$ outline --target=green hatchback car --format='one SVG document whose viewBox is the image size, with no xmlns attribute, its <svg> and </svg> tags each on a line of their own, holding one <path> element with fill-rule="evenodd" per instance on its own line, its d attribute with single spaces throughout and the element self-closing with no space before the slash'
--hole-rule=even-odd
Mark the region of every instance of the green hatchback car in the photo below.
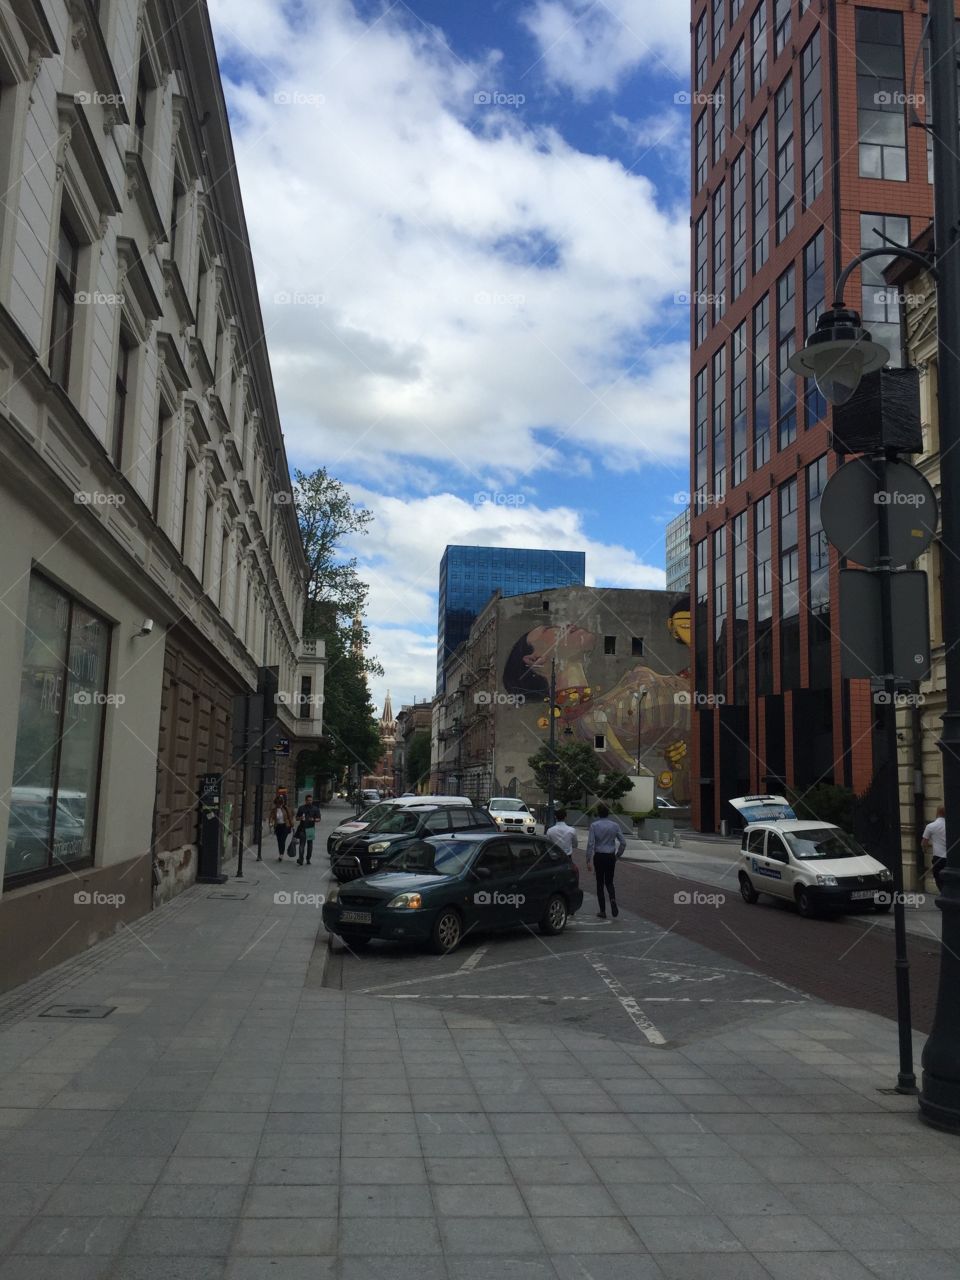
<svg viewBox="0 0 960 1280">
<path fill-rule="evenodd" d="M 356 950 L 374 939 L 427 942 L 438 955 L 454 950 L 469 930 L 489 931 L 536 925 L 543 934 L 558 935 L 583 902 L 578 870 L 570 857 L 543 838 L 501 835 L 483 829 L 419 840 L 394 854 L 380 871 L 332 889 L 323 906 L 323 925 Z"/>
</svg>

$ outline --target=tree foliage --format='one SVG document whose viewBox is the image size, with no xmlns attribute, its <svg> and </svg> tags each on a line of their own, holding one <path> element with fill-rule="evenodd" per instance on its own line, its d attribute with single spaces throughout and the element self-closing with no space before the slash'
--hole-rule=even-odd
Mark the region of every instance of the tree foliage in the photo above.
<svg viewBox="0 0 960 1280">
<path fill-rule="evenodd" d="M 601 801 L 610 806 L 614 805 L 628 792 L 633 789 L 634 784 L 630 777 L 621 771 L 609 771 L 601 776 L 595 793 Z"/>
<path fill-rule="evenodd" d="M 405 766 L 406 775 L 405 780 L 409 787 L 415 789 L 429 776 L 431 757 L 431 735 L 428 729 L 418 729 L 412 736 L 406 753 Z"/>
<path fill-rule="evenodd" d="M 300 754 L 298 773 L 341 776 L 344 770 L 359 764 L 361 773 L 373 771 L 381 754 L 380 737 L 367 681 L 368 675 L 383 673 L 377 661 L 366 656 L 365 647 L 369 638 L 363 626 L 359 638 L 355 633 L 355 619 L 362 616 L 370 588 L 359 576 L 356 557 L 344 555 L 344 541 L 367 532 L 373 513 L 355 504 L 345 486 L 321 467 L 309 474 L 296 470 L 294 490 L 301 535 L 309 566 L 304 617 L 304 639 L 324 641 L 326 652 L 324 691 L 324 742 L 315 750 Z"/>
<path fill-rule="evenodd" d="M 595 751 L 587 743 L 573 742 L 556 746 L 552 754 L 548 745 L 541 747 L 536 754 L 527 759 L 538 786 L 546 795 L 549 791 L 550 775 L 554 771 L 554 799 L 559 806 L 577 806 L 584 803 L 587 795 L 596 792 L 600 773 L 600 761 Z"/>
</svg>

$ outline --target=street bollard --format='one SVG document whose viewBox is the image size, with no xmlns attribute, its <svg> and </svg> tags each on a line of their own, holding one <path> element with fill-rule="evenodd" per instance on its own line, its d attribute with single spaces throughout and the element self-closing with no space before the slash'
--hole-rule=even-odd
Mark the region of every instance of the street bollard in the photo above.
<svg viewBox="0 0 960 1280">
<path fill-rule="evenodd" d="M 680 848 L 679 836 L 678 833 L 674 832 L 672 846 L 675 850 Z"/>
</svg>

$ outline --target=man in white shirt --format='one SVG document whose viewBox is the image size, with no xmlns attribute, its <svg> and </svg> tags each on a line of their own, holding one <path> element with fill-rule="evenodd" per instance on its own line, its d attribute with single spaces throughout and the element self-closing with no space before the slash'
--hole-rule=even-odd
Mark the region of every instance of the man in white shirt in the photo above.
<svg viewBox="0 0 960 1280">
<path fill-rule="evenodd" d="M 937 811 L 937 817 L 925 827 L 921 838 L 923 850 L 932 852 L 932 862 L 931 869 L 938 891 L 943 892 L 942 880 L 943 870 L 946 864 L 946 843 L 945 814 L 944 807 L 940 806 Z"/>
<path fill-rule="evenodd" d="M 578 841 L 576 829 L 566 823 L 567 811 L 561 808 L 556 810 L 556 821 L 545 833 L 546 838 L 553 844 L 562 849 L 568 856 L 572 856 L 573 851 L 578 848 Z"/>
</svg>

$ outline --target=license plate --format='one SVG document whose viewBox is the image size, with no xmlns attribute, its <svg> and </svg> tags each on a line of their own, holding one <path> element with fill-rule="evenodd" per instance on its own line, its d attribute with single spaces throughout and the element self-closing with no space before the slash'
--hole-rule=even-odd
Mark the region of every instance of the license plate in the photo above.
<svg viewBox="0 0 960 1280">
<path fill-rule="evenodd" d="M 340 914 L 340 921 L 348 923 L 368 924 L 372 924 L 372 913 L 363 911 L 353 910 L 342 910 Z"/>
<path fill-rule="evenodd" d="M 877 892 L 876 890 L 859 890 L 851 892 L 851 899 L 858 900 L 874 899 Z"/>
</svg>

